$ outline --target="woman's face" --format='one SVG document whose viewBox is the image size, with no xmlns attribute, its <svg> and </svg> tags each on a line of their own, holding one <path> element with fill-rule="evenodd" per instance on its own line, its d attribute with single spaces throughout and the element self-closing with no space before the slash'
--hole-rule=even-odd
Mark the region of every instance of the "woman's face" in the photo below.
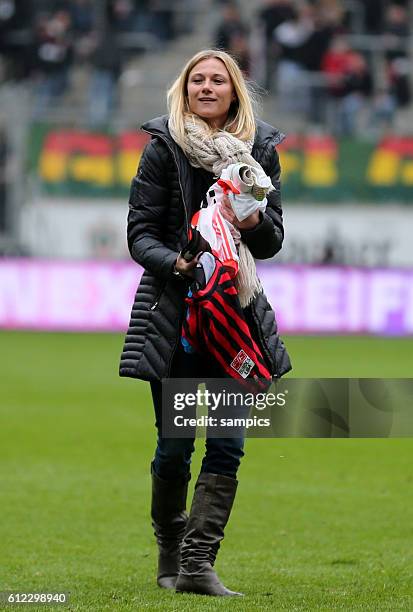
<svg viewBox="0 0 413 612">
<path fill-rule="evenodd" d="M 209 58 L 199 61 L 190 72 L 188 77 L 187 90 L 189 110 L 203 119 L 212 127 L 221 128 L 225 125 L 231 103 L 236 100 L 236 97 L 230 76 L 223 62 L 216 58 Z"/>
</svg>

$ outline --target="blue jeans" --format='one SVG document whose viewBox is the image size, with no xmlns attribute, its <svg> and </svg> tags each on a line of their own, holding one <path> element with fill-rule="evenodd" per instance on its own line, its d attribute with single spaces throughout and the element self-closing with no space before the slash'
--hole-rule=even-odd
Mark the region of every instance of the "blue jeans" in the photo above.
<svg viewBox="0 0 413 612">
<path fill-rule="evenodd" d="M 162 426 L 162 384 L 158 382 L 150 382 L 158 432 L 157 445 L 153 465 L 153 469 L 159 477 L 168 480 L 186 476 L 190 470 L 191 459 L 194 448 L 194 438 L 166 438 L 161 436 Z M 244 438 L 211 438 L 207 436 L 206 441 L 206 451 L 202 463 L 201 472 L 219 474 L 235 478 L 243 454 Z M 170 377 L 175 378 L 197 379 L 204 378 L 223 378 L 222 373 L 216 369 L 214 363 L 196 354 L 187 355 L 180 344 L 173 358 Z"/>
</svg>

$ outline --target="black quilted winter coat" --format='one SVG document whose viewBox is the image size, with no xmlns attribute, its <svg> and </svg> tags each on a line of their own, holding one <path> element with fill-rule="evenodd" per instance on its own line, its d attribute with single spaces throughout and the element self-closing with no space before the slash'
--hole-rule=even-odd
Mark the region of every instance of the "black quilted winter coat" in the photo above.
<svg viewBox="0 0 413 612">
<path fill-rule="evenodd" d="M 141 127 L 153 137 L 143 153 L 136 177 L 132 181 L 130 194 L 127 237 L 131 257 L 145 269 L 136 294 L 120 363 L 120 375 L 153 381 L 168 377 L 173 356 L 180 340 L 181 326 L 185 311 L 185 299 L 189 284 L 173 274 L 173 267 L 179 252 L 186 241 L 187 233 L 192 214 L 192 196 L 198 173 L 190 165 L 181 148 L 174 142 L 167 127 L 168 117 L 164 116 L 152 120 Z M 272 180 L 276 190 L 269 194 L 267 208 L 258 225 L 251 230 L 241 231 L 242 238 L 255 258 L 264 259 L 274 256 L 281 248 L 284 234 L 283 230 L 279 180 L 280 168 L 275 146 L 283 140 L 280 132 L 264 122 L 258 121 L 252 154 Z M 247 321 L 253 326 L 252 333 L 258 341 L 274 376 L 279 377 L 291 369 L 289 358 L 284 345 L 278 336 L 274 312 L 262 292 L 246 310 Z"/>
</svg>

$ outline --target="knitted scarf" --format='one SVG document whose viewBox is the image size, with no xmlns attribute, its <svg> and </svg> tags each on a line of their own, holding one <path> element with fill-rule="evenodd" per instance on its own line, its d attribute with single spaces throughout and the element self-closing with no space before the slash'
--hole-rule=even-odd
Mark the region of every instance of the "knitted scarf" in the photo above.
<svg viewBox="0 0 413 612">
<path fill-rule="evenodd" d="M 215 178 L 219 178 L 223 169 L 234 163 L 244 163 L 256 167 L 261 168 L 260 164 L 251 156 L 253 141 L 242 141 L 225 130 L 212 131 L 204 121 L 195 115 L 187 114 L 185 121 L 185 140 L 183 144 L 178 142 L 173 126 L 169 125 L 169 129 L 172 137 L 182 148 L 190 164 L 196 168 L 202 168 L 213 173 Z M 239 270 L 235 280 L 241 307 L 246 307 L 258 293 L 262 292 L 262 286 L 258 277 L 254 259 L 248 247 L 241 241 L 239 232 L 234 226 L 231 232 L 238 247 L 239 263 Z"/>
</svg>

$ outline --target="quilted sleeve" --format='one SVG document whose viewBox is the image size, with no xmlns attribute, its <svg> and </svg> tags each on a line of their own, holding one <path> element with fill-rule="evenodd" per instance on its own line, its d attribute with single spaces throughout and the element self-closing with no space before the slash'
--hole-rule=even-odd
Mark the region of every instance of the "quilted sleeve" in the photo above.
<svg viewBox="0 0 413 612">
<path fill-rule="evenodd" d="M 162 240 L 162 228 L 161 223 L 166 215 L 166 210 L 169 205 L 169 191 L 167 183 L 167 167 L 168 153 L 165 146 L 156 139 L 152 139 L 145 148 L 139 165 L 137 174 L 132 181 L 129 200 L 129 209 L 127 229 L 127 240 L 130 253 L 133 259 L 143 267 L 156 276 L 166 280 L 172 277 L 172 272 L 178 253 L 165 246 Z"/>
</svg>

